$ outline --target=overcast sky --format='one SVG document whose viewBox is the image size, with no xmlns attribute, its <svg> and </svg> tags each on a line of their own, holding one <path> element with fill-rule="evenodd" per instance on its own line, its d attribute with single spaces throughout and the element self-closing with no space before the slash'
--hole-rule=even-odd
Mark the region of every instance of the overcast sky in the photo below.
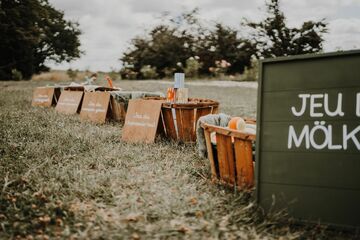
<svg viewBox="0 0 360 240">
<path fill-rule="evenodd" d="M 54 69 L 66 69 L 70 67 L 83 70 L 88 69 L 95 71 L 107 71 L 112 68 L 119 70 L 122 63 L 118 60 L 129 45 L 130 40 L 137 35 L 142 34 L 156 24 L 162 12 L 169 11 L 175 16 L 184 11 L 189 11 L 196 7 L 200 8 L 199 17 L 209 21 L 217 21 L 233 27 L 239 27 L 241 21 L 244 17 L 254 21 L 259 21 L 265 17 L 265 0 L 148 0 L 49 0 L 56 8 L 64 11 L 66 19 L 77 21 L 83 33 L 80 38 L 81 42 L 81 49 L 86 52 L 81 58 L 75 61 L 58 65 L 50 64 Z M 340 49 L 345 50 L 360 48 L 360 0 L 281 0 L 280 4 L 290 26 L 300 26 L 302 22 L 309 20 L 317 21 L 325 18 L 328 23 L 329 33 L 325 35 L 324 51 L 328 52 Z"/>
</svg>

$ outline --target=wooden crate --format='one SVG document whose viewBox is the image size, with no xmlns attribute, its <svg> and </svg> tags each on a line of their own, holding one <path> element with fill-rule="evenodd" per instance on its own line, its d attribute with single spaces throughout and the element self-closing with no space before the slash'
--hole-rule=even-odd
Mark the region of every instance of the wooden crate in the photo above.
<svg viewBox="0 0 360 240">
<path fill-rule="evenodd" d="M 202 126 L 204 130 L 205 137 L 208 155 L 210 162 L 212 175 L 212 179 L 216 179 L 223 183 L 228 184 L 232 186 L 236 185 L 240 189 L 248 189 L 254 187 L 254 171 L 252 147 L 253 143 L 256 139 L 256 135 L 216 126 L 203 123 Z M 216 132 L 217 143 L 215 148 L 211 142 L 211 133 Z M 254 123 L 257 121 L 250 119 L 246 119 L 246 123 Z"/>
<path fill-rule="evenodd" d="M 125 121 L 126 113 L 125 103 L 123 102 L 117 101 L 112 95 L 110 98 L 110 108 L 111 112 L 110 114 L 110 118 L 116 121 Z"/>
<path fill-rule="evenodd" d="M 215 101 L 209 99 L 189 98 L 189 103 L 164 103 L 162 107 L 162 115 L 165 127 L 166 132 L 166 136 L 171 139 L 178 141 L 187 142 L 196 142 L 196 123 L 200 117 L 210 114 L 214 114 L 218 112 L 219 103 Z"/>
</svg>

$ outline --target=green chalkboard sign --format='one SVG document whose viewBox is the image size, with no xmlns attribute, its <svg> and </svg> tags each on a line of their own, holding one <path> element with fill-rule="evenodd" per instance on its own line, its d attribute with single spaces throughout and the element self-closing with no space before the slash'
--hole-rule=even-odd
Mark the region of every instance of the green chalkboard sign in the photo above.
<svg viewBox="0 0 360 240">
<path fill-rule="evenodd" d="M 300 220 L 343 226 L 360 226 L 360 51 L 345 52 L 278 58 L 261 61 L 260 66 L 258 97 L 256 187 L 258 203 L 267 211 L 286 208 L 293 217 Z"/>
</svg>

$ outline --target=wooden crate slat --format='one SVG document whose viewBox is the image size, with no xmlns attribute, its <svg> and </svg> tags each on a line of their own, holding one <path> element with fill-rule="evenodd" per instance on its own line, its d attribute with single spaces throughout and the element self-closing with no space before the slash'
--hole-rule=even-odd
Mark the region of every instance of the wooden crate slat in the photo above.
<svg viewBox="0 0 360 240">
<path fill-rule="evenodd" d="M 213 106 L 211 109 L 211 114 L 217 114 L 218 112 L 218 106 Z"/>
<path fill-rule="evenodd" d="M 218 158 L 220 173 L 220 178 L 226 182 L 230 183 L 231 184 L 235 184 L 235 164 L 233 148 L 231 137 L 217 133 L 216 135 L 217 143 Z"/>
<path fill-rule="evenodd" d="M 245 188 L 252 187 L 254 184 L 254 170 L 252 158 L 252 142 L 250 141 L 246 141 L 239 139 L 235 138 L 234 146 L 235 152 L 236 165 L 237 177 L 237 185 L 241 188 Z"/>
<path fill-rule="evenodd" d="M 208 131 L 204 131 L 205 138 L 206 142 L 207 150 L 207 156 L 210 161 L 211 171 L 213 180 L 214 179 L 218 178 L 217 177 L 216 165 L 215 162 L 214 155 L 212 147 L 211 140 L 210 132 Z"/>
<path fill-rule="evenodd" d="M 194 109 L 180 109 L 181 125 L 182 138 L 179 134 L 179 138 L 183 140 L 181 141 L 188 142 L 195 141 L 196 139 L 196 137 L 194 125 Z"/>
<path fill-rule="evenodd" d="M 178 133 L 177 136 L 179 140 L 180 140 L 184 139 L 183 120 L 182 116 L 183 114 L 183 109 L 178 109 L 174 108 L 175 113 L 176 117 L 176 124 Z"/>
<path fill-rule="evenodd" d="M 162 111 L 165 123 L 166 131 L 167 136 L 174 140 L 177 140 L 177 135 L 174 123 L 174 118 L 173 120 L 172 112 L 171 108 L 162 108 Z"/>
<path fill-rule="evenodd" d="M 211 107 L 207 107 L 205 108 L 197 108 L 196 111 L 195 119 L 195 123 L 197 123 L 198 119 L 203 116 L 210 114 L 211 114 Z"/>
<path fill-rule="evenodd" d="M 245 140 L 254 140 L 256 139 L 256 135 L 242 132 L 235 130 L 230 129 L 222 127 L 220 127 L 204 123 L 200 125 L 206 130 L 208 130 L 211 132 L 215 132 L 223 135 L 230 136 L 238 138 Z"/>
</svg>

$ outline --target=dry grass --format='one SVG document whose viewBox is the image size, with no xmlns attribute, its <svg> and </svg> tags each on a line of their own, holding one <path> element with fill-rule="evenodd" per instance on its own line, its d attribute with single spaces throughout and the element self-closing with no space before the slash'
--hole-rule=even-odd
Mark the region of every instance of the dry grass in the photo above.
<svg viewBox="0 0 360 240">
<path fill-rule="evenodd" d="M 57 114 L 53 109 L 32 108 L 30 104 L 33 87 L 46 84 L 42 82 L 0 82 L 0 238 L 46 239 L 50 238 L 71 239 L 136 239 L 152 238 L 161 239 L 255 239 L 342 238 L 342 233 L 332 233 L 322 226 L 295 227 L 283 212 L 265 215 L 255 206 L 252 192 L 239 192 L 211 184 L 208 161 L 196 157 L 194 145 L 177 144 L 163 140 L 151 145 L 127 144 L 120 140 L 122 126 L 118 122 L 101 125 L 80 122 L 78 116 L 66 116 Z M 191 96 L 207 97 L 221 101 L 224 111 L 233 114 L 251 116 L 255 116 L 256 90 L 227 88 L 203 87 L 194 86 L 191 90 Z M 168 86 L 145 82 L 122 81 L 115 83 L 127 89 L 164 90 Z"/>
</svg>

